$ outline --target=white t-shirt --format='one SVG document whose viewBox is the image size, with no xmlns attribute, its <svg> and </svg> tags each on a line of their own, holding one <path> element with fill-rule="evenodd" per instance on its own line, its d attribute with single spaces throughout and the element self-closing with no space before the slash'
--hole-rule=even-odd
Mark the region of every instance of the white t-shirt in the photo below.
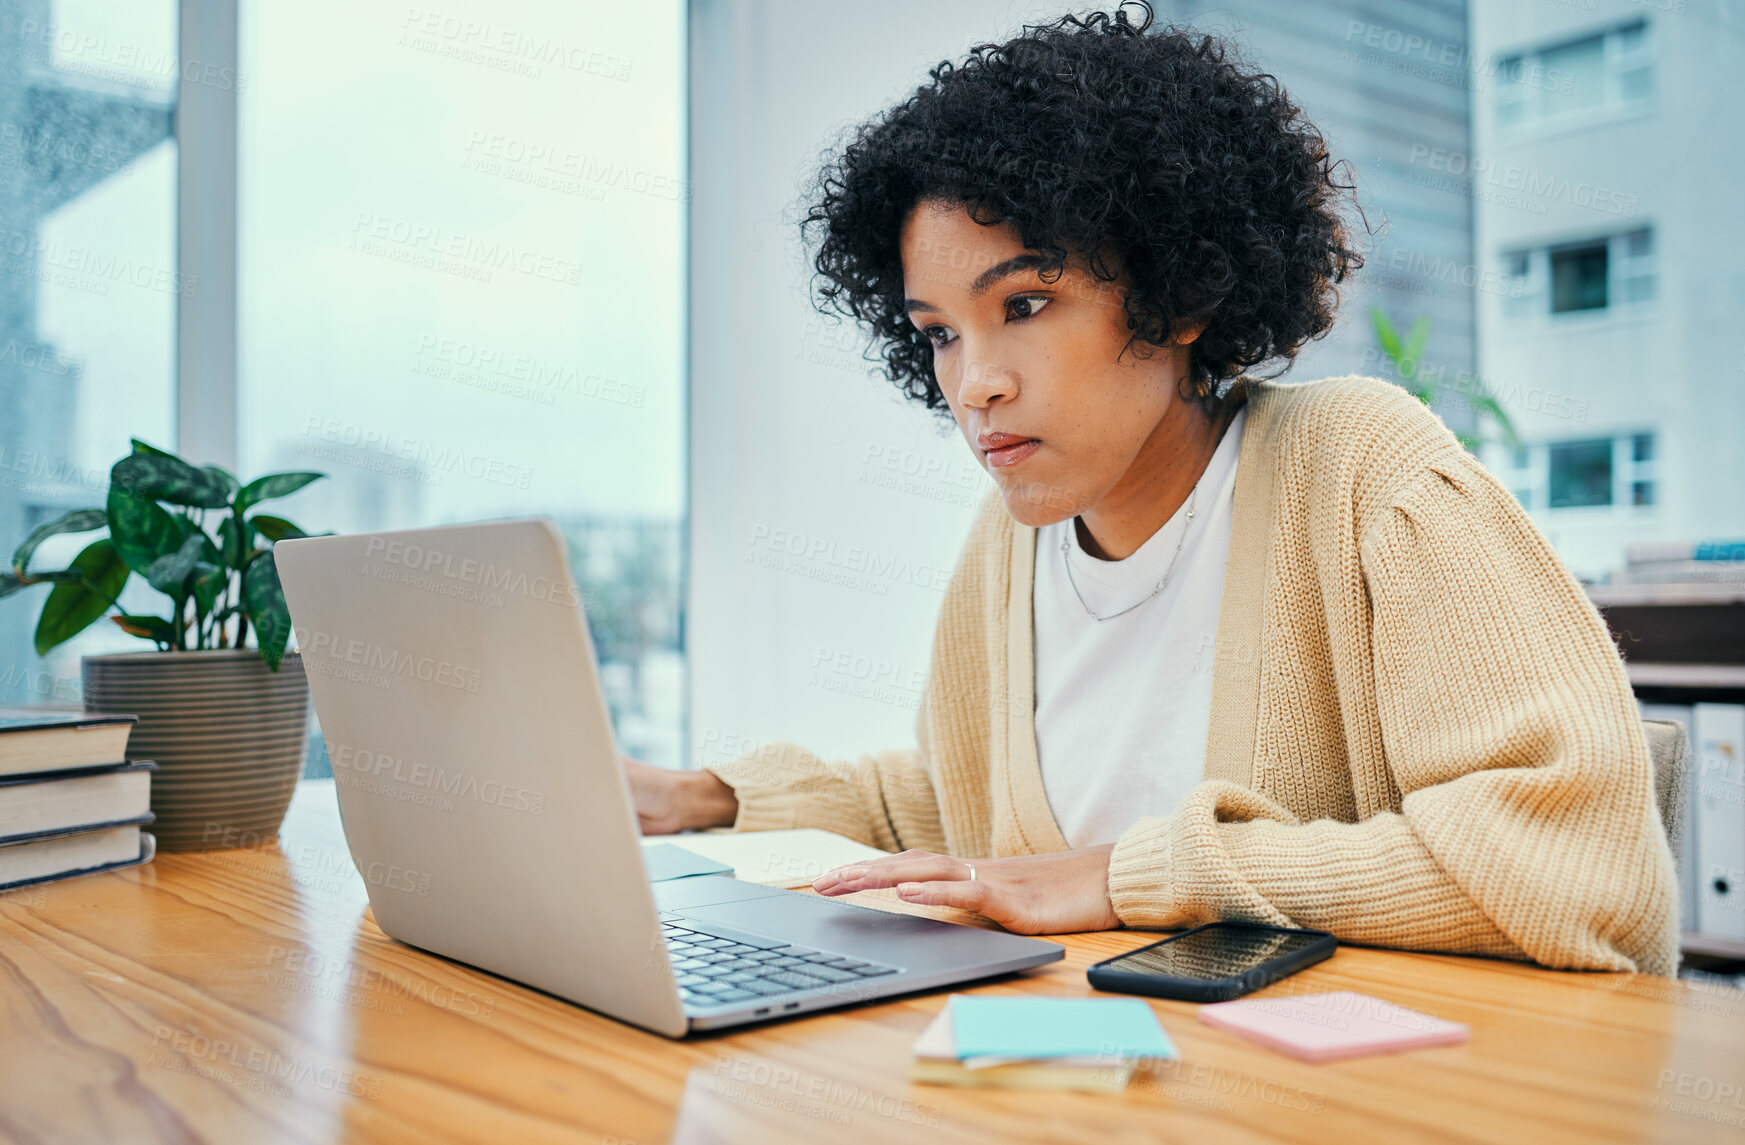
<svg viewBox="0 0 1745 1145">
<path fill-rule="evenodd" d="M 1070 846 L 1077 848 L 1115 842 L 1138 818 L 1170 814 L 1202 776 L 1209 717 L 1216 632 L 1231 530 L 1235 476 L 1247 406 L 1235 414 L 1200 479 L 1193 520 L 1187 518 L 1188 501 L 1129 557 L 1114 562 L 1091 557 L 1079 545 L 1075 518 L 1038 529 L 1033 596 L 1037 746 L 1047 799 Z M 1173 559 L 1168 585 L 1147 600 Z M 1099 621 L 1087 613 L 1086 606 L 1107 619 Z"/>
</svg>

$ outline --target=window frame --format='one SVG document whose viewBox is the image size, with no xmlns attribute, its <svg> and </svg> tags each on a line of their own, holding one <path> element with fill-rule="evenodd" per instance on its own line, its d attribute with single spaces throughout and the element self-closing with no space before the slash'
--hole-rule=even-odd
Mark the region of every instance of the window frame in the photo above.
<svg viewBox="0 0 1745 1145">
<path fill-rule="evenodd" d="M 1508 144 L 1541 134 L 1610 123 L 1653 111 L 1658 96 L 1658 52 L 1654 20 L 1643 14 L 1498 56 L 1490 72 L 1495 86 L 1488 114 L 1501 142 Z M 1597 38 L 1601 40 L 1602 99 L 1597 105 L 1558 112 L 1545 110 L 1556 88 L 1544 82 L 1533 84 L 1509 77 L 1515 72 L 1524 77 L 1547 76 L 1545 56 Z M 1628 93 L 1627 76 L 1642 75 L 1644 90 L 1635 96 Z M 1633 44 L 1630 33 L 1640 31 Z"/>
<path fill-rule="evenodd" d="M 1502 456 L 1496 472 L 1530 515 L 1549 516 L 1557 522 L 1615 519 L 1622 521 L 1638 520 L 1656 513 L 1663 500 L 1658 460 L 1664 449 L 1659 427 L 1641 425 L 1577 437 L 1560 437 L 1528 442 Z M 1556 447 L 1594 441 L 1610 441 L 1611 499 L 1608 504 L 1551 506 L 1550 501 L 1550 455 Z M 1647 486 L 1648 501 L 1636 503 L 1637 486 Z M 1648 456 L 1638 460 L 1638 442 L 1646 439 Z"/>
<path fill-rule="evenodd" d="M 178 60 L 200 62 L 197 68 L 179 67 L 175 136 L 178 148 L 176 257 L 178 272 L 201 289 L 177 296 L 175 366 L 175 451 L 191 459 L 235 469 L 238 442 L 237 221 L 239 91 L 239 0 L 179 0 Z M 238 81 L 224 86 L 198 81 L 213 74 L 230 74 Z"/>
<path fill-rule="evenodd" d="M 1554 327 L 1630 320 L 1654 313 L 1658 305 L 1660 282 L 1656 228 L 1650 221 L 1626 230 L 1507 246 L 1496 252 L 1499 280 L 1510 285 L 1501 302 L 1501 315 L 1507 325 L 1518 330 L 1540 325 Z M 1556 311 L 1552 267 L 1554 254 L 1595 246 L 1604 243 L 1607 250 L 1606 302 L 1604 306 Z M 1645 296 L 1629 298 L 1632 283 L 1647 283 Z M 1517 273 L 1524 263 L 1526 274 Z"/>
</svg>

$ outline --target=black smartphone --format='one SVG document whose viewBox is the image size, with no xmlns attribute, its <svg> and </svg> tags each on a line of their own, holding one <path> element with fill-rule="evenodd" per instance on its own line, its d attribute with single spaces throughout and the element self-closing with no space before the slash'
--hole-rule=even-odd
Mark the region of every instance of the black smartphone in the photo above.
<svg viewBox="0 0 1745 1145">
<path fill-rule="evenodd" d="M 1332 934 L 1322 931 L 1232 922 L 1220 922 L 1203 925 L 1089 967 L 1088 980 L 1096 989 L 1206 1003 L 1230 1000 L 1255 991 L 1331 956 L 1338 945 Z"/>
</svg>

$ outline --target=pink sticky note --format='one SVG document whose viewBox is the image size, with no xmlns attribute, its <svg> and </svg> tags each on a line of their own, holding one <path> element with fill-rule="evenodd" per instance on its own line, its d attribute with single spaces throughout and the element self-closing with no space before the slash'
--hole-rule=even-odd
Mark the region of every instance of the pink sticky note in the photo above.
<svg viewBox="0 0 1745 1145">
<path fill-rule="evenodd" d="M 1198 1017 L 1205 1023 L 1308 1061 L 1326 1061 L 1427 1047 L 1464 1043 L 1469 1038 L 1469 1027 L 1354 992 L 1344 991 L 1311 995 L 1241 1000 L 1200 1006 Z"/>
</svg>

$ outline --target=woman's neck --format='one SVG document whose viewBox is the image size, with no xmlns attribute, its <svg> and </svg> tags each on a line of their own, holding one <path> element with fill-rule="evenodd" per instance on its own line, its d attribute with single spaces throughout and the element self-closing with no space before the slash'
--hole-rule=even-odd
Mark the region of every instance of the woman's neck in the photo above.
<svg viewBox="0 0 1745 1145">
<path fill-rule="evenodd" d="M 1079 515 L 1077 527 L 1081 547 L 1092 557 L 1110 561 L 1126 559 L 1161 528 L 1183 506 L 1216 450 L 1221 437 L 1241 403 L 1229 400 L 1209 417 L 1196 402 L 1185 401 L 1159 422 L 1125 475 L 1097 504 Z"/>
</svg>

